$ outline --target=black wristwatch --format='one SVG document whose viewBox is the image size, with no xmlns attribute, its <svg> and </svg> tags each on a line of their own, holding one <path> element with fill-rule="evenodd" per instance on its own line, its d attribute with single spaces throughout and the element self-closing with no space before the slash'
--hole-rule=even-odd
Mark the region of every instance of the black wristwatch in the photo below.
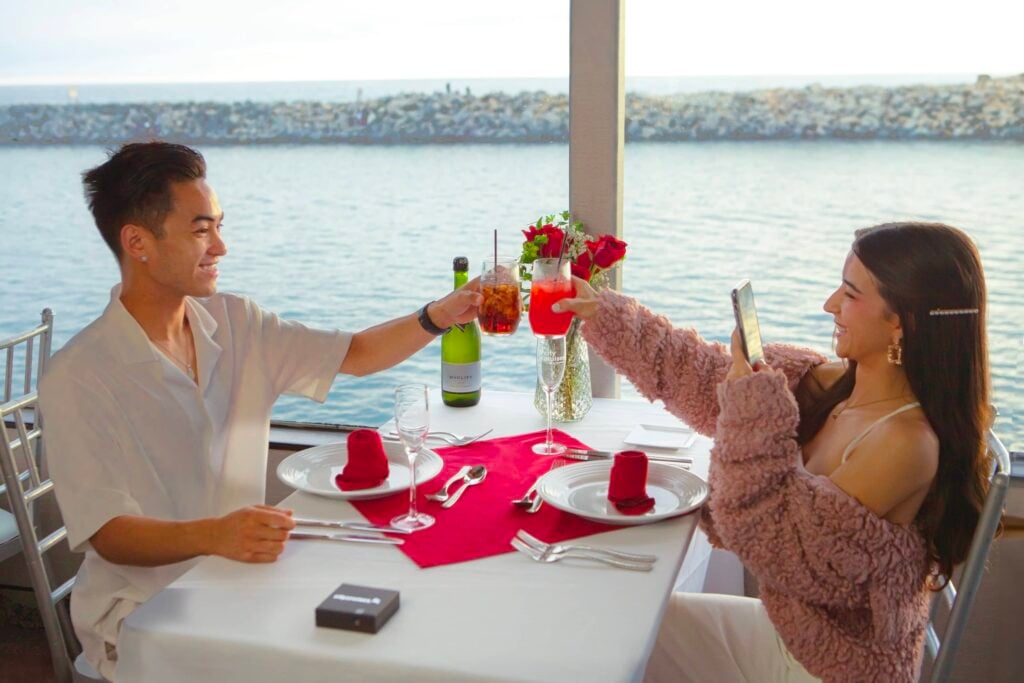
<svg viewBox="0 0 1024 683">
<path fill-rule="evenodd" d="M 425 331 L 434 336 L 439 336 L 444 334 L 451 328 L 440 328 L 431 320 L 428 314 L 428 306 L 435 302 L 432 301 L 421 308 L 418 314 L 418 321 L 420 325 Z"/>
</svg>

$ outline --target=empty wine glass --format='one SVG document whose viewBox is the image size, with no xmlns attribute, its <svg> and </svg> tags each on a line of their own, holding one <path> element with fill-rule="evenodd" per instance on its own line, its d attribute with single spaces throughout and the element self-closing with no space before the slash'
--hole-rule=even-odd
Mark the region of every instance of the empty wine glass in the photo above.
<svg viewBox="0 0 1024 683">
<path fill-rule="evenodd" d="M 552 395 L 563 379 L 566 360 L 566 336 L 538 336 L 537 341 L 537 363 L 538 379 L 545 393 L 546 399 L 546 439 L 544 443 L 535 444 L 531 449 L 535 454 L 552 456 L 564 454 L 567 450 L 564 445 L 554 443 L 552 435 Z"/>
<path fill-rule="evenodd" d="M 409 509 L 406 515 L 396 517 L 390 521 L 392 526 L 414 531 L 427 528 L 434 524 L 435 520 L 431 515 L 417 512 L 416 491 L 416 474 L 415 461 L 429 431 L 429 388 L 423 384 L 406 384 L 398 387 L 395 391 L 395 413 L 396 429 L 408 458 L 410 472 Z"/>
</svg>

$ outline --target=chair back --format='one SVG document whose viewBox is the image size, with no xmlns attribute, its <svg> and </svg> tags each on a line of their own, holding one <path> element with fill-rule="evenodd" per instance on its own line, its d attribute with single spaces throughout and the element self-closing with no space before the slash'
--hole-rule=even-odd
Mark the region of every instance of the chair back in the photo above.
<svg viewBox="0 0 1024 683">
<path fill-rule="evenodd" d="M 73 662 L 80 649 L 72 628 L 65 598 L 69 595 L 75 581 L 74 576 L 56 589 L 51 587 L 49 563 L 44 554 L 66 538 L 66 529 L 62 526 L 40 539 L 35 525 L 34 503 L 44 496 L 53 492 L 53 483 L 45 473 L 42 420 L 39 413 L 37 392 L 33 390 L 33 367 L 38 368 L 35 384 L 44 371 L 50 351 L 53 315 L 47 308 L 43 313 L 43 323 L 39 327 L 0 343 L 0 353 L 6 353 L 6 373 L 3 384 L 4 400 L 0 407 L 0 424 L 4 425 L 0 448 L 0 467 L 3 477 L 2 488 L 6 493 L 21 539 L 21 546 L 45 631 L 57 680 L 62 683 L 76 680 Z M 13 377 L 18 346 L 26 351 L 18 369 L 24 372 L 23 395 L 13 395 Z"/>
<path fill-rule="evenodd" d="M 5 359 L 2 371 L 3 403 L 10 401 L 12 397 L 25 395 L 31 392 L 38 380 L 44 373 L 51 350 L 53 319 L 52 311 L 47 308 L 42 311 L 40 325 L 27 331 L 4 340 L 0 340 L 0 355 Z M 20 374 L 22 380 L 19 390 L 15 390 L 15 378 Z"/>
<path fill-rule="evenodd" d="M 995 467 L 985 501 L 960 578 L 958 590 L 951 579 L 932 603 L 931 617 L 926 630 L 926 653 L 933 660 L 930 681 L 936 683 L 948 681 L 952 673 L 955 655 L 967 624 L 969 613 L 981 581 L 989 552 L 999 525 L 1010 481 L 1011 463 L 1007 449 L 990 429 L 987 437 L 989 450 L 995 462 Z M 941 640 L 937 635 L 934 624 L 939 608 L 943 604 L 949 609 L 948 618 Z"/>
<path fill-rule="evenodd" d="M 50 352 L 53 316 L 49 308 L 42 311 L 42 323 L 35 328 L 0 341 L 0 389 L 2 398 L 0 404 L 5 404 L 14 397 L 30 393 L 45 369 Z M 10 512 L 0 508 L 0 562 L 20 553 L 22 548 L 21 539 L 16 522 Z M 19 470 L 20 481 L 28 481 L 31 472 L 26 468 Z M 7 485 L 0 482 L 0 502 L 6 497 Z M 14 427 L 4 421 L 5 429 Z"/>
</svg>

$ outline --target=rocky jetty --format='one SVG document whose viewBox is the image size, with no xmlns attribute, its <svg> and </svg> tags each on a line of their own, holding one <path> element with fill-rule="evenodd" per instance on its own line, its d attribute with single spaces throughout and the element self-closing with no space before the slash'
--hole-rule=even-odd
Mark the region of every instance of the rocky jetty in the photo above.
<svg viewBox="0 0 1024 683">
<path fill-rule="evenodd" d="M 540 92 L 515 94 L 404 94 L 361 102 L 187 103 L 27 105 L 0 106 L 0 145 L 56 144 L 110 145 L 125 141 L 157 138 L 195 144 L 339 143 L 368 144 L 565 142 L 568 138 L 568 97 Z M 795 139 L 975 139 L 1024 140 L 1024 74 L 1008 78 L 979 77 L 974 84 L 933 86 L 828 88 L 815 85 L 800 89 L 774 89 L 746 92 L 709 92 L 658 97 L 630 94 L 626 104 L 626 136 L 629 141 L 762 140 Z"/>
</svg>

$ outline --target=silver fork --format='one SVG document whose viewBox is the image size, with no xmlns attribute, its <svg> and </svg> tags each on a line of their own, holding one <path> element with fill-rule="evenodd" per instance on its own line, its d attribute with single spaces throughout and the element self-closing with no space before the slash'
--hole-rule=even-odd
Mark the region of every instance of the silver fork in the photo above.
<svg viewBox="0 0 1024 683">
<path fill-rule="evenodd" d="M 573 553 L 575 551 L 601 554 L 612 558 L 630 562 L 647 563 L 657 562 L 657 556 L 625 552 L 608 548 L 577 544 L 557 544 L 544 542 L 521 529 L 516 534 L 518 539 L 529 545 L 538 552 L 548 551 L 553 554 Z"/>
<path fill-rule="evenodd" d="M 568 557 L 599 562 L 618 568 L 639 571 L 651 571 L 652 567 L 651 563 L 637 563 L 613 559 L 590 554 L 570 555 L 566 553 L 557 553 L 541 552 L 528 545 L 517 538 L 512 538 L 510 542 L 515 549 L 537 562 L 550 563 L 559 561 L 564 558 Z"/>
<path fill-rule="evenodd" d="M 540 496 L 536 493 L 536 489 L 543 475 L 539 475 L 534 481 L 521 498 L 512 500 L 512 504 L 518 507 L 523 508 L 529 513 L 536 513 L 540 508 L 543 501 Z M 548 472 L 570 464 L 570 463 L 560 458 L 558 458 L 551 463 Z"/>
<path fill-rule="evenodd" d="M 451 446 L 464 446 L 472 443 L 491 433 L 494 429 L 492 428 L 477 435 L 470 436 L 458 435 L 449 432 L 437 431 L 428 432 L 426 438 L 440 440 Z M 383 435 L 388 438 L 395 439 L 399 438 L 398 432 L 392 430 Z"/>
</svg>

